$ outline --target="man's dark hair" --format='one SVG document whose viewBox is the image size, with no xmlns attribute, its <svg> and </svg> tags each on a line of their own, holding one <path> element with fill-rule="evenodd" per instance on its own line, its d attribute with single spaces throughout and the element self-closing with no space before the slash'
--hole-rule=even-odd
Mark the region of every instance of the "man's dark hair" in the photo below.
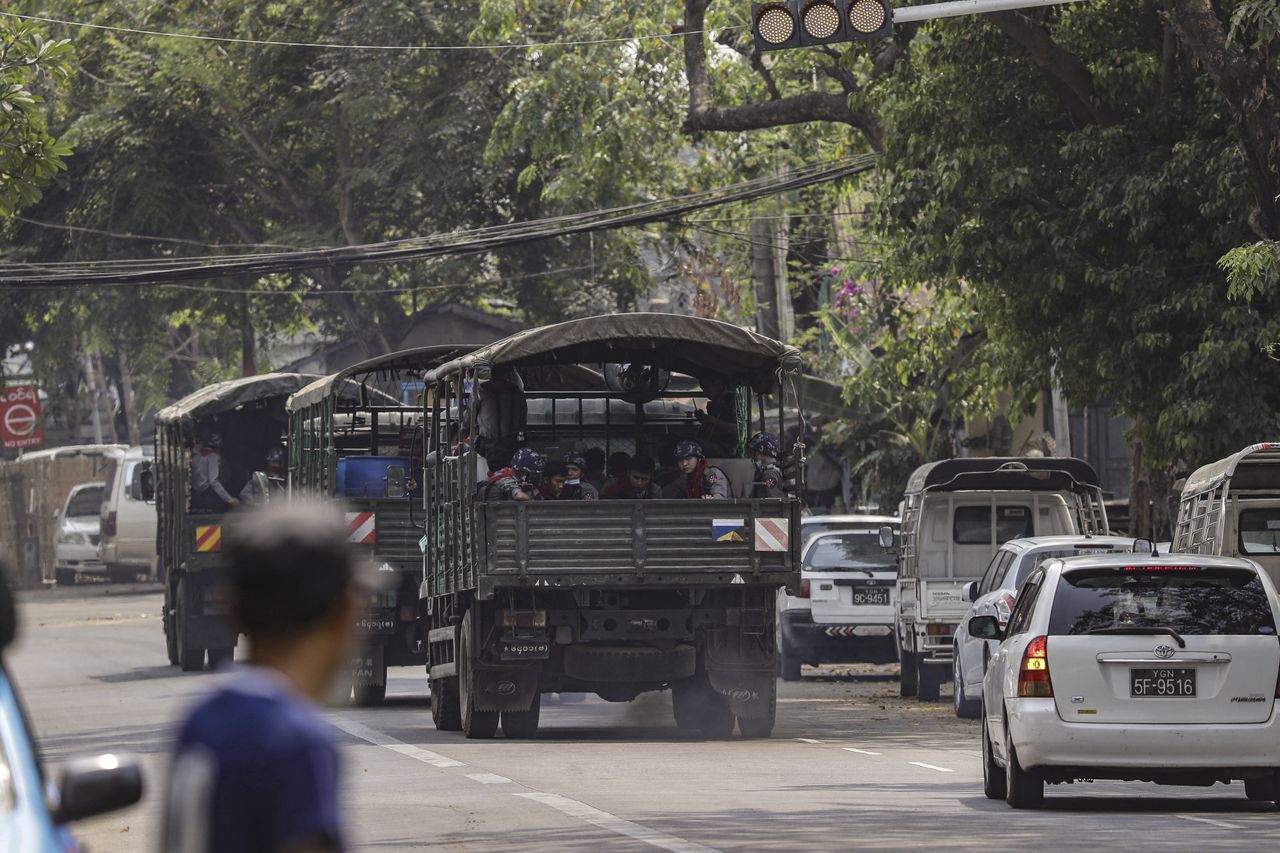
<svg viewBox="0 0 1280 853">
<path fill-rule="evenodd" d="M 629 472 L 641 473 L 651 475 L 654 473 L 654 461 L 650 456 L 643 454 L 637 454 L 630 459 L 629 468 Z"/>
<path fill-rule="evenodd" d="M 355 578 L 355 558 L 341 514 L 332 506 L 306 501 L 294 501 L 287 504 L 277 504 L 239 516 L 226 524 L 225 551 L 230 562 L 228 573 L 232 597 L 237 603 L 240 628 L 251 637 L 287 638 L 301 633 L 326 619 Z"/>
<path fill-rule="evenodd" d="M 556 476 L 567 477 L 567 467 L 561 460 L 549 460 L 546 464 L 542 472 L 544 478 L 548 478 Z"/>
<path fill-rule="evenodd" d="M 598 446 L 590 448 L 583 454 L 587 462 L 589 471 L 593 473 L 600 473 L 604 471 L 607 457 L 604 450 Z"/>
<path fill-rule="evenodd" d="M 627 473 L 630 462 L 630 456 L 625 452 L 619 451 L 612 454 L 608 457 L 608 464 L 607 473 L 612 476 L 621 476 Z"/>
</svg>

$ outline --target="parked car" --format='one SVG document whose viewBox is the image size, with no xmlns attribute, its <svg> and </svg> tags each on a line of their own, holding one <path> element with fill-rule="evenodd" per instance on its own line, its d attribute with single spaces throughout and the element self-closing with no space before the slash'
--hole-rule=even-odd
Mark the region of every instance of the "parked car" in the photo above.
<svg viewBox="0 0 1280 853">
<path fill-rule="evenodd" d="M 1197 787 L 1243 780 L 1249 800 L 1276 801 L 1280 763 L 1280 645 L 1277 641 L 1278 596 L 1274 584 L 1258 564 L 1245 559 L 1182 554 L 1160 556 L 1122 554 L 1049 560 L 1033 571 L 1022 587 L 1006 629 L 993 614 L 970 618 L 968 631 L 977 638 L 1000 640 L 983 684 L 982 739 L 985 795 L 1005 799 L 1014 808 L 1034 808 L 1042 803 L 1045 785 L 1108 778 Z"/>
<path fill-rule="evenodd" d="M 106 569 L 98 558 L 98 548 L 100 537 L 100 512 L 105 486 L 103 482 L 80 484 L 72 487 L 59 514 L 59 523 L 54 552 L 55 580 L 59 586 L 74 585 L 80 573 L 102 574 Z"/>
<path fill-rule="evenodd" d="M 976 719 L 980 716 L 982 684 L 990 657 L 998 644 L 993 641 L 975 638 L 967 630 L 968 619 L 976 615 L 995 615 L 1001 628 L 1006 626 L 1016 599 L 1017 590 L 1035 568 L 1046 559 L 1097 554 L 1132 552 L 1138 542 L 1150 545 L 1144 541 L 1125 537 L 1072 535 L 1032 537 L 1010 540 L 1000 547 L 980 580 L 966 584 L 962 591 L 962 598 L 973 603 L 957 628 L 954 639 L 953 672 L 955 714 L 959 717 Z"/>
<path fill-rule="evenodd" d="M 17 689 L 4 665 L 3 652 L 16 636 L 16 615 L 13 599 L 0 566 L 0 850 L 28 853 L 72 853 L 80 849 L 66 825 L 72 821 L 124 807 L 137 802 L 142 795 L 142 776 L 139 764 L 135 760 L 110 754 L 67 762 L 56 785 L 47 782 Z"/>
<path fill-rule="evenodd" d="M 97 555 L 112 580 L 132 580 L 143 574 L 154 579 L 157 560 L 156 540 L 157 518 L 155 503 L 144 500 L 140 490 L 139 466 L 153 455 L 153 448 L 129 447 L 108 476 L 101 508 L 101 540 Z"/>
<path fill-rule="evenodd" d="M 778 632 L 780 673 L 783 680 L 799 680 L 803 664 L 894 661 L 896 654 L 892 640 L 896 595 L 896 559 L 878 544 L 878 530 L 886 525 L 896 529 L 898 519 L 878 516 L 821 516 L 803 520 L 801 530 L 804 539 L 800 596 L 792 596 L 782 589 L 778 595 Z M 831 525 L 829 532 L 811 533 L 812 527 L 821 527 Z"/>
</svg>

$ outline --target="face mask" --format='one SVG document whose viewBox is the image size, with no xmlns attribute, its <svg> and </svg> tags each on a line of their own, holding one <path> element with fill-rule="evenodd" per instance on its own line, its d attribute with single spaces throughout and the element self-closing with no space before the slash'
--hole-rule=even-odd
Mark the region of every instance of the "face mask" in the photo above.
<svg viewBox="0 0 1280 853">
<path fill-rule="evenodd" d="M 566 479 L 565 484 L 568 485 L 577 485 L 580 483 L 580 479 Z"/>
</svg>

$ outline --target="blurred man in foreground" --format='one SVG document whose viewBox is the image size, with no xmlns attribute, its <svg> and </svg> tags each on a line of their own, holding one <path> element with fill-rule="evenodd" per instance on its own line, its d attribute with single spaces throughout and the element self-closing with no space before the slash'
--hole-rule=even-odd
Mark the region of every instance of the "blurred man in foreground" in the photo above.
<svg viewBox="0 0 1280 853">
<path fill-rule="evenodd" d="M 167 853 L 330 853 L 343 850 L 342 824 L 338 808 L 339 761 L 329 728 L 316 709 L 335 677 L 349 661 L 356 620 L 367 603 L 368 590 L 358 577 L 341 516 L 330 507 L 295 502 L 249 513 L 227 525 L 231 619 L 248 638 L 248 661 L 219 690 L 195 707 L 179 732 L 167 797 L 162 849 Z"/>
</svg>

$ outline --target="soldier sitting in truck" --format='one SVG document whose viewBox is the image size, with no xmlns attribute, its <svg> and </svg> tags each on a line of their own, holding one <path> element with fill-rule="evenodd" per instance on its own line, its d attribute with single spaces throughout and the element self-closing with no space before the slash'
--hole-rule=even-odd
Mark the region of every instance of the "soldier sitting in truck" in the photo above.
<svg viewBox="0 0 1280 853">
<path fill-rule="evenodd" d="M 539 500 L 543 498 L 533 480 L 540 475 L 543 465 L 541 456 L 529 448 L 520 448 L 511 458 L 510 465 L 492 472 L 488 478 L 479 484 L 480 499 L 486 501 L 500 501 L 507 500 L 524 501 Z"/>
<path fill-rule="evenodd" d="M 599 499 L 599 492 L 596 486 L 586 480 L 588 465 L 586 458 L 576 451 L 569 451 L 562 457 L 562 463 L 565 469 L 565 476 L 563 492 L 557 499 L 571 499 L 594 500 Z"/>
<path fill-rule="evenodd" d="M 684 475 L 682 497 L 692 499 L 707 499 L 726 500 L 730 498 L 730 480 L 721 468 L 709 464 L 699 443 L 691 440 L 686 440 L 678 444 L 674 453 L 678 470 Z"/>
<path fill-rule="evenodd" d="M 605 491 L 604 496 L 607 499 L 649 500 L 662 498 L 661 488 L 653 481 L 654 463 L 648 455 L 638 454 L 631 458 L 628 466 L 629 470 L 626 479 L 619 479 Z"/>
<path fill-rule="evenodd" d="M 232 495 L 221 481 L 222 471 L 221 457 L 222 435 L 214 430 L 202 439 L 198 439 L 192 453 L 191 512 L 214 512 L 221 513 L 239 505 L 241 501 Z"/>
<path fill-rule="evenodd" d="M 749 439 L 747 446 L 754 466 L 754 476 L 751 498 L 780 498 L 784 496 L 783 475 L 777 463 L 779 448 L 779 440 L 774 434 L 767 432 L 758 432 Z"/>
</svg>

